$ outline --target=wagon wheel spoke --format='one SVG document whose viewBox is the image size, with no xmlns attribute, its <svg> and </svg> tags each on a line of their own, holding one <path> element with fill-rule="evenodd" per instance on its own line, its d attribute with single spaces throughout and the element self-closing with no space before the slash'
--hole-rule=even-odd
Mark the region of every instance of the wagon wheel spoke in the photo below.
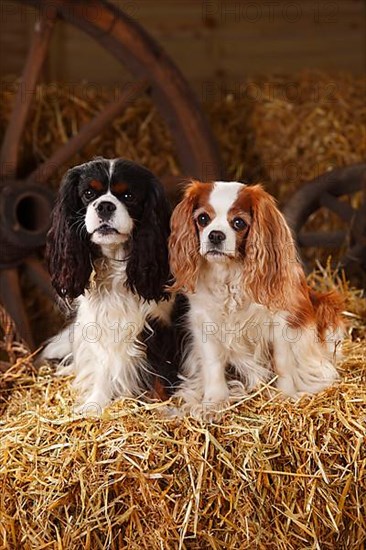
<svg viewBox="0 0 366 550">
<path fill-rule="evenodd" d="M 333 248 L 337 248 L 343 245 L 347 240 L 348 236 L 347 232 L 343 231 L 334 231 L 329 233 L 317 232 L 301 232 L 297 237 L 298 243 L 300 247 L 316 247 Z"/>
<path fill-rule="evenodd" d="M 5 308 L 15 323 L 20 335 L 29 345 L 34 350 L 34 344 L 31 333 L 31 329 L 23 303 L 20 287 L 19 275 L 16 268 L 10 269 L 2 269 L 0 272 L 0 298 Z"/>
<path fill-rule="evenodd" d="M 79 151 L 88 143 L 102 132 L 126 107 L 130 103 L 139 95 L 148 89 L 149 83 L 144 79 L 140 79 L 124 90 L 119 98 L 115 101 L 111 103 L 102 111 L 98 114 L 89 122 L 82 127 L 77 135 L 72 138 L 52 155 L 47 161 L 42 164 L 29 176 L 28 180 L 43 183 L 47 181 L 56 171 Z"/>
<path fill-rule="evenodd" d="M 51 284 L 49 275 L 47 271 L 41 262 L 35 258 L 28 258 L 24 263 L 26 273 L 30 281 L 36 285 L 46 294 L 53 300 L 55 296 L 55 293 Z"/>
<path fill-rule="evenodd" d="M 28 56 L 26 60 L 22 75 L 17 92 L 13 108 L 6 131 L 1 151 L 0 157 L 1 173 L 3 177 L 15 177 L 17 169 L 20 141 L 27 118 L 36 87 L 37 82 L 45 59 L 57 16 L 57 9 L 47 9 L 35 25 L 34 34 Z"/>
<path fill-rule="evenodd" d="M 349 203 L 345 202 L 339 200 L 328 192 L 326 192 L 320 196 L 320 205 L 327 208 L 339 216 L 343 221 L 347 222 L 351 222 L 355 215 L 356 211 Z"/>
</svg>

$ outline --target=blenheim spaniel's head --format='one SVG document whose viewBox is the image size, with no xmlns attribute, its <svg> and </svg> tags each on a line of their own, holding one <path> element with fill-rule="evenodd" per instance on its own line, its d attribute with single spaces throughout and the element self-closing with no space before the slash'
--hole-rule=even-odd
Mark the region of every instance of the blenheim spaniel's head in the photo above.
<svg viewBox="0 0 366 550">
<path fill-rule="evenodd" d="M 219 263 L 225 265 L 227 269 L 240 266 L 242 270 L 243 290 L 259 303 L 267 306 L 276 304 L 280 307 L 290 297 L 287 293 L 294 283 L 298 286 L 303 276 L 290 230 L 283 216 L 276 206 L 275 201 L 260 185 L 248 186 L 238 182 L 219 182 L 204 183 L 193 180 L 187 187 L 182 201 L 173 212 L 171 223 L 170 250 L 171 269 L 175 278 L 175 289 L 194 293 L 200 269 Z"/>
</svg>

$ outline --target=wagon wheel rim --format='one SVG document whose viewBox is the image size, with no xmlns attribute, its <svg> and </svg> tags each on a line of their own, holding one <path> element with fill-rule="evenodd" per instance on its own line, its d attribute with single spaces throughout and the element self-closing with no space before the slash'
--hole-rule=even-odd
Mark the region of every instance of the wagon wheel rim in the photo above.
<svg viewBox="0 0 366 550">
<path fill-rule="evenodd" d="M 16 178 L 22 136 L 36 87 L 46 56 L 56 21 L 60 18 L 82 30 L 88 34 L 128 68 L 137 80 L 125 90 L 117 100 L 109 104 L 102 112 L 81 128 L 77 136 L 73 137 L 27 177 L 26 182 L 29 195 L 33 184 L 43 184 L 80 149 L 105 128 L 132 100 L 148 89 L 173 138 L 183 174 L 201 178 L 217 179 L 222 171 L 216 144 L 196 99 L 184 77 L 158 44 L 137 24 L 116 7 L 103 0 L 87 2 L 63 0 L 14 0 L 41 9 L 40 19 L 36 24 L 30 49 L 25 64 L 20 85 L 17 91 L 13 108 L 0 152 L 1 170 L 0 191 L 16 189 L 13 182 Z M 0 299 L 16 323 L 19 333 L 34 348 L 34 343 L 22 298 L 18 265 L 22 265 L 30 278 L 50 296 L 54 296 L 47 273 L 42 263 L 28 252 L 21 263 L 18 258 L 14 265 L 8 260 L 8 265 L 0 265 Z M 43 241 L 48 228 L 46 222 L 26 237 L 34 237 L 36 243 Z M 43 201 L 52 200 L 45 192 L 33 187 L 32 199 L 39 205 Z M 6 211 L 3 199 L 0 206 Z M 35 245 L 33 250 L 38 249 L 40 245 Z M 22 90 L 28 91 L 24 96 Z"/>
<path fill-rule="evenodd" d="M 217 179 L 223 172 L 218 147 L 196 98 L 186 80 L 171 59 L 153 38 L 135 21 L 118 8 L 104 0 L 92 0 L 87 2 L 67 0 L 18 0 L 18 2 L 43 10 L 43 16 L 52 18 L 55 10 L 57 16 L 85 32 L 124 65 L 137 80 L 131 87 L 138 88 L 141 82 L 145 81 L 153 101 L 168 126 L 175 144 L 182 171 L 182 176 L 196 177 L 200 179 Z M 40 171 L 33 176 L 39 176 Z"/>
<path fill-rule="evenodd" d="M 365 244 L 366 172 L 366 164 L 362 163 L 336 169 L 321 175 L 310 182 L 306 183 L 288 202 L 283 211 L 286 219 L 294 233 L 299 248 L 318 247 L 337 249 L 348 244 L 348 250 L 340 262 L 344 267 L 349 261 L 360 261 L 365 250 Z M 347 229 L 330 231 L 304 231 L 304 227 L 310 216 L 321 208 L 325 208 L 338 216 L 341 221 L 347 224 Z M 363 202 L 359 208 L 354 208 L 349 202 L 345 202 L 339 199 L 345 196 L 349 196 L 363 190 Z"/>
</svg>

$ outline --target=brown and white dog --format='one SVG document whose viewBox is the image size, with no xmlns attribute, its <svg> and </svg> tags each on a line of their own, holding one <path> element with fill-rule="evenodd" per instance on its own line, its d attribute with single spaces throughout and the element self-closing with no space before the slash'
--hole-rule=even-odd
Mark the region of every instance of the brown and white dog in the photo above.
<svg viewBox="0 0 366 550">
<path fill-rule="evenodd" d="M 172 218 L 169 244 L 171 269 L 175 279 L 174 290 L 182 292 L 189 298 L 188 327 L 192 337 L 184 363 L 180 393 L 190 407 L 219 408 L 233 395 L 238 396 L 238 387 L 242 394 L 277 375 L 277 387 L 287 395 L 296 397 L 304 393 L 316 393 L 331 385 L 338 377 L 334 364 L 337 345 L 342 338 L 343 326 L 341 318 L 342 299 L 336 292 L 316 293 L 308 287 L 302 267 L 298 259 L 290 229 L 271 196 L 259 185 L 247 186 L 238 182 L 221 182 L 203 183 L 194 180 L 186 189 L 184 199 L 175 209 Z M 227 382 L 226 371 L 230 366 L 239 382 Z"/>
</svg>

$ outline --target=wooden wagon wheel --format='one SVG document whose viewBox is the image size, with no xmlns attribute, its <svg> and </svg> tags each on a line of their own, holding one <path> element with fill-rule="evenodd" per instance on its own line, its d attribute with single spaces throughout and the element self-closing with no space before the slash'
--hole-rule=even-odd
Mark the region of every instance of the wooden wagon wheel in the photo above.
<svg viewBox="0 0 366 550">
<path fill-rule="evenodd" d="M 284 209 L 284 214 L 295 235 L 300 250 L 312 247 L 331 249 L 342 249 L 346 251 L 340 261 L 341 267 L 345 268 L 346 272 L 350 275 L 356 271 L 363 272 L 362 278 L 365 282 L 366 270 L 366 164 L 356 164 L 327 172 L 302 186 L 288 202 Z M 333 231 L 305 231 L 306 222 L 321 208 L 325 208 L 337 215 L 345 223 L 345 228 Z M 347 198 L 361 191 L 363 199 L 357 208 L 353 206 Z"/>
<path fill-rule="evenodd" d="M 32 345 L 31 331 L 22 300 L 19 278 L 19 269 L 25 269 L 29 277 L 49 295 L 53 295 L 48 276 L 39 260 L 31 255 L 45 243 L 52 203 L 52 194 L 44 185 L 57 170 L 62 165 L 114 120 L 136 96 L 147 91 L 170 129 L 177 151 L 183 174 L 200 178 L 219 178 L 221 171 L 218 150 L 196 99 L 184 77 L 159 45 L 146 33 L 144 29 L 119 9 L 103 0 L 82 1 L 78 0 L 17 0 L 22 3 L 32 5 L 40 11 L 40 18 L 35 27 L 34 35 L 1 150 L 0 208 L 1 212 L 0 237 L 5 244 L 0 261 L 0 299 L 14 320 L 21 336 Z M 16 181 L 20 142 L 36 85 L 48 48 L 54 27 L 59 17 L 88 34 L 127 67 L 136 80 L 120 97 L 80 130 L 79 134 L 67 142 L 23 181 Z"/>
</svg>

